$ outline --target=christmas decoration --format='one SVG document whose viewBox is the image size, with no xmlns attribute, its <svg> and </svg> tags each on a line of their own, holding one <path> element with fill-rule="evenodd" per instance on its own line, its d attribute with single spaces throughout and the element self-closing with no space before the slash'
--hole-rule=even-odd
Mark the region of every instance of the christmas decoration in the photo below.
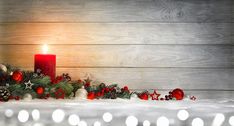
<svg viewBox="0 0 234 126">
<path fill-rule="evenodd" d="M 190 99 L 194 101 L 196 100 L 196 97 L 195 96 L 191 96 Z"/>
<path fill-rule="evenodd" d="M 0 90 L 0 101 L 8 101 L 10 96 L 11 95 L 9 90 L 3 87 L 1 87 Z"/>
<path fill-rule="evenodd" d="M 87 96 L 88 99 L 93 100 L 95 97 L 95 93 L 93 92 L 89 92 Z"/>
<path fill-rule="evenodd" d="M 5 73 L 7 72 L 7 67 L 5 65 L 1 64 L 0 65 L 0 71 L 1 71 Z"/>
<path fill-rule="evenodd" d="M 136 93 L 132 93 L 130 99 L 135 99 L 133 100 L 139 99 L 137 94 Z"/>
<path fill-rule="evenodd" d="M 23 73 L 20 71 L 14 71 L 12 75 L 12 79 L 18 83 L 22 81 L 23 77 Z"/>
<path fill-rule="evenodd" d="M 31 101 L 33 99 L 31 94 L 27 93 L 23 96 L 23 100 L 27 101 Z"/>
<path fill-rule="evenodd" d="M 148 92 L 144 92 L 140 94 L 139 93 L 139 98 L 143 100 L 148 100 L 148 96 L 149 98 L 148 94 L 149 96 Z"/>
<path fill-rule="evenodd" d="M 84 89 L 84 86 L 81 87 L 83 88 L 78 89 L 75 94 L 75 99 L 87 99 L 88 92 Z"/>
<path fill-rule="evenodd" d="M 182 89 L 178 88 L 174 89 L 172 92 L 172 96 L 178 100 L 182 100 L 184 97 L 184 93 Z"/>
<path fill-rule="evenodd" d="M 25 85 L 25 89 L 32 89 L 32 86 L 35 84 L 31 83 L 30 79 L 28 82 L 24 83 Z"/>
<path fill-rule="evenodd" d="M 41 86 L 40 86 L 36 88 L 36 92 L 38 95 L 42 95 L 44 92 L 44 88 Z"/>
<path fill-rule="evenodd" d="M 153 101 L 154 100 L 159 100 L 159 96 L 162 94 L 158 94 L 155 89 L 154 92 L 151 94 L 150 95 Z"/>
<path fill-rule="evenodd" d="M 62 76 L 65 81 L 71 81 L 71 78 L 67 72 L 66 74 L 64 73 L 63 72 Z"/>
<path fill-rule="evenodd" d="M 137 99 L 148 100 L 149 98 L 153 100 L 182 100 L 184 97 L 184 93 L 182 89 L 177 88 L 170 92 L 165 97 L 159 98 L 160 94 L 155 91 L 151 94 L 147 91 L 139 92 L 132 92 L 126 85 L 122 88 L 116 84 L 108 85 L 103 83 L 97 84 L 93 84 L 91 79 L 89 78 L 82 80 L 73 81 L 68 73 L 60 75 L 62 76 L 58 76 L 53 80 L 51 80 L 50 77 L 45 75 L 41 73 L 41 70 L 37 69 L 35 73 L 31 71 L 26 71 L 13 67 L 9 65 L 7 66 L 0 64 L 0 85 L 4 85 L 4 88 L 0 88 L 0 98 L 2 101 L 6 101 L 9 99 L 21 100 L 19 99 L 30 100 L 35 98 L 42 99 L 46 99 L 50 97 L 58 99 L 91 99 L 89 100 L 98 99 L 115 99 L 119 98 L 126 99 Z M 190 100 L 195 100 L 196 98 L 194 95 L 193 99 L 191 96 Z"/>
<path fill-rule="evenodd" d="M 63 89 L 62 88 L 58 88 L 60 89 L 57 89 L 55 93 L 55 97 L 58 99 L 64 99 L 65 97 L 65 93 Z"/>
</svg>

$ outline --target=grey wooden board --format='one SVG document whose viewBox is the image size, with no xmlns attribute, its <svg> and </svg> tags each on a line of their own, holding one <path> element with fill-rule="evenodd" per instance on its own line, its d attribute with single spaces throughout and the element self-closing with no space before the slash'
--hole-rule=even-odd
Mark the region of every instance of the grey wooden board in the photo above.
<svg viewBox="0 0 234 126">
<path fill-rule="evenodd" d="M 234 46 L 230 46 L 224 45 L 220 46 L 212 45 L 49 45 L 49 53 L 57 54 L 57 66 L 60 67 L 213 67 L 211 68 L 217 67 L 226 68 L 233 67 L 234 61 L 234 57 L 233 53 L 234 49 Z M 33 66 L 33 62 L 34 54 L 38 53 L 42 53 L 42 48 L 37 45 L 0 45 L 0 61 L 2 62 L 25 67 L 26 66 Z"/>
<path fill-rule="evenodd" d="M 0 23 L 0 44 L 45 44 L 43 43 L 52 44 L 117 44 L 234 44 L 234 23 Z"/>
<path fill-rule="evenodd" d="M 234 69 L 220 69 L 222 68 L 217 69 L 213 68 L 214 69 L 208 68 L 57 68 L 57 75 L 61 75 L 63 73 L 69 73 L 73 80 L 84 79 L 88 77 L 92 78 L 94 84 L 103 82 L 107 84 L 111 84 L 116 83 L 122 86 L 128 85 L 132 89 L 165 89 L 167 90 L 176 88 L 180 88 L 194 90 L 200 90 L 204 91 L 209 90 L 234 90 Z M 34 68 L 23 68 L 26 69 L 31 70 Z"/>
<path fill-rule="evenodd" d="M 151 22 L 233 22 L 234 17 L 234 13 L 233 8 L 234 4 L 233 0 L 48 0 L 44 1 L 40 0 L 25 0 L 21 1 L 15 0 L 0 0 L 0 22 L 136 22 L 140 21 Z"/>
</svg>

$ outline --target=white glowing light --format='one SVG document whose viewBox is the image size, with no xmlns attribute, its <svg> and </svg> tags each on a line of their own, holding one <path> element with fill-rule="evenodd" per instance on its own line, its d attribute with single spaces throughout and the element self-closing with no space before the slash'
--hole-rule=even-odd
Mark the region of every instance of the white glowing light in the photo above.
<svg viewBox="0 0 234 126">
<path fill-rule="evenodd" d="M 5 116 L 9 118 L 13 116 L 14 112 L 12 111 L 14 110 L 9 109 L 5 110 Z"/>
<path fill-rule="evenodd" d="M 101 123 L 98 121 L 96 121 L 93 126 L 101 126 Z"/>
<path fill-rule="evenodd" d="M 183 121 L 187 119 L 188 119 L 189 115 L 188 111 L 184 110 L 179 110 L 181 111 L 178 111 L 177 115 L 178 119 Z"/>
<path fill-rule="evenodd" d="M 106 122 L 111 122 L 111 121 L 113 117 L 111 113 L 107 112 L 103 114 L 103 120 Z"/>
<path fill-rule="evenodd" d="M 169 126 L 169 119 L 164 116 L 160 117 L 157 119 L 157 126 Z"/>
<path fill-rule="evenodd" d="M 204 121 L 200 118 L 195 118 L 194 120 L 193 118 L 192 125 L 193 126 L 204 126 Z"/>
<path fill-rule="evenodd" d="M 63 121 L 65 116 L 65 114 L 63 110 L 59 109 L 55 110 L 52 114 L 52 118 L 54 122 L 59 123 Z"/>
<path fill-rule="evenodd" d="M 69 116 L 68 121 L 70 125 L 78 125 L 80 120 L 79 116 L 75 114 L 73 114 Z"/>
<path fill-rule="evenodd" d="M 42 48 L 44 54 L 47 54 L 48 50 L 48 48 L 47 44 L 44 44 Z"/>
<path fill-rule="evenodd" d="M 150 121 L 146 120 L 143 122 L 143 126 L 150 126 Z"/>
<path fill-rule="evenodd" d="M 234 116 L 231 116 L 229 119 L 229 124 L 232 126 L 234 126 Z"/>
<path fill-rule="evenodd" d="M 223 123 L 225 119 L 225 116 L 223 114 L 219 113 L 217 114 L 216 115 L 213 121 L 212 126 L 221 126 Z"/>
<path fill-rule="evenodd" d="M 34 109 L 31 114 L 32 114 L 32 117 L 34 121 L 38 121 L 40 118 L 40 111 L 36 109 Z"/>
<path fill-rule="evenodd" d="M 40 123 L 37 123 L 33 124 L 33 126 L 44 126 L 44 124 Z"/>
<path fill-rule="evenodd" d="M 18 120 L 23 123 L 28 121 L 29 117 L 29 113 L 25 110 L 21 110 L 20 112 L 19 110 L 18 116 Z"/>
<path fill-rule="evenodd" d="M 138 119 L 134 116 L 128 116 L 125 123 L 126 123 L 127 126 L 137 126 L 138 124 Z"/>
<path fill-rule="evenodd" d="M 80 121 L 78 124 L 78 126 L 87 126 L 87 123 L 84 121 Z"/>
</svg>

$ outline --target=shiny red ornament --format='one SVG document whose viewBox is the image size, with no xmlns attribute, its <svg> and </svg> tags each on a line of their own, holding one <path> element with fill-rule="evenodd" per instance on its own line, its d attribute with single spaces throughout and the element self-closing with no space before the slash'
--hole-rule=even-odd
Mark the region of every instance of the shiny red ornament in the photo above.
<svg viewBox="0 0 234 126">
<path fill-rule="evenodd" d="M 18 83 L 22 81 L 23 79 L 23 73 L 20 71 L 14 71 L 11 77 L 12 77 L 12 79 Z"/>
<path fill-rule="evenodd" d="M 42 95 L 44 92 L 44 88 L 40 86 L 41 87 L 38 87 L 36 88 L 36 92 L 38 95 Z"/>
<path fill-rule="evenodd" d="M 58 99 L 64 99 L 65 97 L 65 93 L 63 89 L 59 88 L 60 89 L 57 89 L 55 93 L 55 97 Z"/>
<path fill-rule="evenodd" d="M 178 88 L 177 88 L 172 91 L 172 95 L 175 99 L 176 97 L 176 100 L 182 100 L 184 97 L 184 91 L 182 89 Z"/>
<path fill-rule="evenodd" d="M 89 92 L 87 96 L 88 99 L 93 100 L 95 97 L 95 93 L 93 92 Z"/>
<path fill-rule="evenodd" d="M 148 100 L 148 96 L 149 98 L 148 93 L 143 93 L 139 95 L 139 98 L 143 100 Z"/>
</svg>

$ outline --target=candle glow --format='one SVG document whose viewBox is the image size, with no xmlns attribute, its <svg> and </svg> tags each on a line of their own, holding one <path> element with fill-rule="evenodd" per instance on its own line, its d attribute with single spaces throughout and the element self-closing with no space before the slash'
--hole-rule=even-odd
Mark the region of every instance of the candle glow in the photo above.
<svg viewBox="0 0 234 126">
<path fill-rule="evenodd" d="M 47 54 L 48 50 L 48 48 L 47 44 L 44 44 L 42 48 L 43 52 L 43 54 Z"/>
</svg>

